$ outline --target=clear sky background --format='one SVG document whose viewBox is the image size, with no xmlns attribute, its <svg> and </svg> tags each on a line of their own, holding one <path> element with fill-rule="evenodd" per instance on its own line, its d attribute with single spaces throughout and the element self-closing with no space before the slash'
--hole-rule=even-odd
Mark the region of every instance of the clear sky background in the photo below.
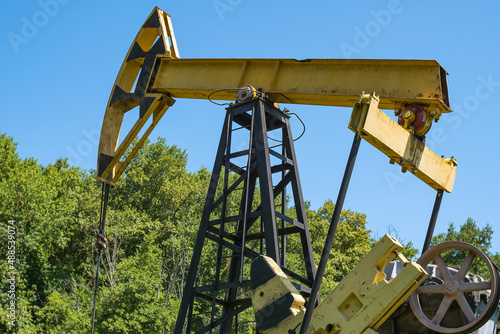
<svg viewBox="0 0 500 334">
<path fill-rule="evenodd" d="M 500 22 L 498 15 L 500 2 L 390 0 L 386 1 L 272 1 L 228 0 L 191 1 L 93 1 L 61 0 L 23 1 L 5 0 L 0 21 L 1 110 L 0 131 L 14 137 L 21 157 L 36 157 L 43 166 L 67 156 L 72 164 L 87 169 L 95 168 L 99 135 L 106 104 L 120 66 L 137 32 L 155 5 L 171 15 L 181 58 L 297 58 L 436 59 L 447 71 L 451 105 L 456 112 L 444 115 L 430 130 L 427 142 L 438 155 L 455 156 L 459 164 L 453 193 L 444 195 L 435 233 L 445 232 L 450 221 L 460 226 L 470 216 L 482 227 L 489 223 L 494 229 L 493 252 L 500 252 L 499 207 L 499 128 L 500 69 L 498 65 Z M 364 141 L 361 146 L 344 207 L 367 214 L 368 227 L 377 237 L 386 233 L 389 226 L 393 226 L 404 241 L 412 241 L 421 250 L 434 201 L 436 192 L 414 176 L 401 173 L 397 166 L 390 165 L 387 157 Z M 353 137 L 347 126 L 352 108 L 286 106 L 301 116 L 307 127 L 306 134 L 296 144 L 304 196 L 316 210 L 327 199 L 336 199 Z M 204 100 L 179 100 L 169 111 L 149 138 L 165 137 L 168 143 L 186 149 L 189 155 L 189 171 L 196 171 L 202 166 L 212 169 L 225 110 Z M 298 135 L 302 128 L 295 119 L 292 130 Z"/>
</svg>

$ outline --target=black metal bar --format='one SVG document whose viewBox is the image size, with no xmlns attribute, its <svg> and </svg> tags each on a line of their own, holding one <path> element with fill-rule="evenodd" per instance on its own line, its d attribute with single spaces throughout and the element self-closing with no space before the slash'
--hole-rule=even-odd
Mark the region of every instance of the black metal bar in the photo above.
<svg viewBox="0 0 500 334">
<path fill-rule="evenodd" d="M 242 168 L 233 163 L 230 163 L 230 171 L 237 173 L 235 174 L 243 175 L 245 172 L 246 171 Z"/>
<path fill-rule="evenodd" d="M 286 155 L 277 153 L 277 152 L 271 149 L 269 149 L 269 153 L 280 160 L 284 163 L 290 163 L 290 159 L 287 158 Z"/>
<path fill-rule="evenodd" d="M 292 165 L 287 163 L 283 163 L 281 164 L 272 166 L 271 169 L 271 171 L 273 174 L 279 172 L 290 170 L 292 167 Z"/>
<path fill-rule="evenodd" d="M 230 222 L 239 221 L 243 219 L 243 215 L 237 215 L 239 216 L 234 216 L 226 217 L 225 222 Z M 259 210 L 248 213 L 247 216 L 249 218 L 256 218 L 260 217 L 261 214 Z M 215 226 L 220 224 L 221 219 L 214 219 L 216 220 L 212 220 L 209 222 L 209 226 Z M 237 234 L 241 234 L 239 230 L 237 233 Z"/>
<path fill-rule="evenodd" d="M 191 331 L 192 320 L 193 316 L 194 306 L 194 301 L 195 295 L 193 292 L 192 296 L 192 300 L 191 298 L 189 305 L 188 318 L 186 326 L 186 333 L 190 333 Z M 174 331 L 175 334 L 180 333 L 182 332 L 178 332 Z"/>
<path fill-rule="evenodd" d="M 263 245 L 265 236 L 263 230 L 263 221 L 261 217 L 260 226 L 260 234 L 264 237 L 259 238 L 259 250 L 260 254 L 264 254 Z"/>
<path fill-rule="evenodd" d="M 294 177 L 294 173 L 290 171 L 286 174 L 285 178 L 280 181 L 274 188 L 273 197 L 273 201 L 280 194 L 287 185 L 293 178 Z M 259 217 L 248 217 L 250 218 L 247 223 L 247 231 Z M 249 188 L 252 193 L 255 189 L 256 177 L 252 176 L 251 181 L 252 186 Z M 255 210 L 254 212 L 256 212 L 262 210 L 262 204 L 260 204 Z M 253 196 L 254 195 L 250 196 L 249 201 L 251 201 L 253 197 Z M 241 226 L 238 226 L 238 231 L 241 231 Z"/>
<path fill-rule="evenodd" d="M 249 150 L 243 150 L 236 152 L 232 153 L 231 152 L 229 157 L 231 158 L 231 159 L 243 156 L 248 155 Z"/>
<path fill-rule="evenodd" d="M 434 231 L 439 211 L 443 196 L 443 189 L 438 189 L 437 193 L 431 217 L 429 224 L 428 229 L 425 240 L 422 250 L 422 254 L 423 253 L 429 249 Z"/>
<path fill-rule="evenodd" d="M 95 321 L 96 309 L 96 302 L 98 285 L 99 277 L 99 269 L 100 265 L 101 253 L 102 249 L 100 248 L 99 247 L 98 258 L 97 268 L 96 275 L 95 286 L 94 293 L 93 308 L 92 327 L 91 333 L 94 334 Z"/>
<path fill-rule="evenodd" d="M 307 280 L 309 279 L 305 278 L 291 270 L 283 266 L 281 266 L 281 268 L 286 275 L 308 286 L 312 286 L 312 283 L 314 282 Z"/>
<path fill-rule="evenodd" d="M 215 322 L 214 321 L 215 313 L 215 307 L 217 294 L 217 290 L 219 285 L 221 267 L 223 242 L 225 223 L 226 215 L 227 199 L 227 195 L 223 195 L 222 207 L 220 216 L 221 218 L 220 224 L 219 239 L 217 251 L 216 270 L 214 282 L 213 298 L 212 302 L 211 323 Z M 230 115 L 228 123 L 228 127 L 226 141 L 226 151 L 224 161 L 224 171 L 223 190 L 223 194 L 227 194 L 229 179 L 229 167 L 231 152 L 231 143 L 232 115 Z M 213 328 L 209 330 L 211 334 L 212 332 Z"/>
<path fill-rule="evenodd" d="M 311 290 L 312 289 L 308 286 L 299 284 L 298 283 L 292 282 L 292 285 L 303 295 L 305 295 L 310 296 Z"/>
<path fill-rule="evenodd" d="M 276 216 L 286 222 L 288 222 L 301 229 L 304 229 L 304 225 L 303 223 L 293 219 L 293 218 L 286 216 L 279 212 L 276 212 Z M 285 224 L 284 227 L 281 228 L 285 228 Z"/>
<path fill-rule="evenodd" d="M 248 154 L 247 167 L 246 184 L 243 203 L 244 203 L 243 212 L 243 228 L 241 248 L 242 249 L 241 254 L 240 271 L 239 282 L 241 283 L 243 281 L 244 259 L 244 255 L 243 257 L 246 241 L 246 233 L 248 216 L 248 211 L 251 210 L 251 203 L 248 202 L 249 196 L 249 188 L 251 173 L 250 169 L 252 164 L 252 159 L 254 143 L 255 119 L 255 107 L 252 111 L 250 128 L 250 132 Z"/>
<path fill-rule="evenodd" d="M 237 233 L 242 235 L 246 233 L 250 224 L 247 223 L 246 230 L 243 230 L 243 209 L 245 205 L 250 208 L 253 202 L 256 185 L 256 175 L 250 174 L 250 182 L 244 184 L 244 189 L 241 196 L 240 209 L 239 211 L 241 218 L 238 223 L 236 229 Z M 234 244 L 228 244 L 232 246 L 225 246 L 233 250 L 233 256 L 230 263 L 228 277 L 228 282 L 239 282 L 242 280 L 241 263 L 245 259 L 240 256 L 241 250 L 239 248 L 241 245 L 241 237 L 240 240 L 235 240 Z M 228 334 L 232 333 L 231 329 L 232 323 L 230 318 L 228 321 L 222 324 L 220 334 Z M 226 300 L 232 300 L 236 299 L 238 292 L 238 287 L 228 289 L 226 293 Z M 252 213 L 248 214 L 250 220 L 258 218 L 252 218 L 254 213 L 259 213 L 256 217 L 260 216 L 259 210 L 257 210 Z M 222 309 L 224 314 L 234 309 L 230 307 Z M 250 257 L 249 252 L 252 251 L 247 248 L 245 251 L 245 256 Z M 254 160 L 251 164 L 256 166 L 256 162 Z M 246 188 L 248 188 L 248 198 L 246 195 Z M 255 251 L 255 257 L 253 259 L 258 255 Z"/>
<path fill-rule="evenodd" d="M 194 284 L 206 234 L 208 227 L 221 170 L 223 165 L 226 146 L 227 135 L 229 123 L 229 114 L 227 111 L 217 153 L 206 199 L 200 225 L 194 247 L 193 254 L 184 289 L 183 295 L 176 322 L 174 333 L 182 333 L 189 305 L 193 303 L 194 298 L 193 291 Z M 187 333 L 190 333 L 189 328 Z"/>
<path fill-rule="evenodd" d="M 282 201 L 281 206 L 281 213 L 283 217 L 281 220 L 282 229 L 286 229 L 286 222 L 285 218 L 286 214 L 286 197 L 287 193 L 286 191 L 286 187 L 284 187 L 281 196 Z M 286 267 L 286 259 L 287 261 L 286 254 L 286 235 L 282 235 L 281 240 L 281 262 L 282 266 Z M 282 141 L 281 145 L 282 149 L 282 155 L 287 161 L 287 155 L 286 148 L 284 142 L 287 135 L 287 127 L 282 127 Z M 281 170 L 281 178 L 284 179 L 286 174 L 286 170 Z M 287 122 L 288 120 L 284 121 Z"/>
<path fill-rule="evenodd" d="M 286 264 L 286 239 L 281 237 L 286 234 L 299 233 L 303 244 L 306 227 L 302 222 L 306 220 L 301 218 L 296 221 L 286 216 L 286 205 L 287 185 L 292 185 L 293 194 L 297 211 L 305 215 L 305 211 L 296 164 L 291 132 L 288 120 L 279 109 L 260 98 L 243 104 L 239 104 L 228 107 L 211 180 L 187 278 L 178 318 L 174 332 L 178 333 L 196 331 L 192 317 L 193 302 L 201 298 L 212 303 L 211 311 L 204 321 L 211 322 L 200 331 L 212 331 L 216 329 L 222 334 L 228 334 L 238 328 L 241 319 L 234 320 L 242 308 L 237 308 L 240 302 L 247 302 L 246 298 L 242 299 L 239 293 L 247 281 L 242 282 L 244 270 L 248 262 L 264 252 L 279 264 Z M 209 240 L 217 243 L 215 280 L 202 287 L 195 287 L 200 255 L 203 249 L 204 242 Z M 230 137 L 233 123 L 244 125 L 250 133 L 248 151 L 231 153 Z M 240 207 L 237 216 L 228 216 L 225 207 L 228 196 L 238 189 L 242 187 Z M 292 276 L 304 285 L 312 286 L 311 272 L 315 269 L 313 262 L 309 260 L 310 238 L 307 237 L 304 254 L 305 261 L 312 269 L 306 268 L 308 278 L 298 275 Z M 281 128 L 283 132 L 282 150 L 270 151 L 267 135 L 269 131 Z M 227 282 L 222 281 L 223 248 L 232 252 Z M 233 156 L 241 156 L 248 153 L 247 167 L 230 164 Z M 216 197 L 217 186 L 222 176 L 222 166 L 225 166 L 224 188 L 220 197 Z M 251 240 L 256 238 L 261 240 L 261 248 L 259 253 L 258 245 L 254 243 L 255 250 L 249 249 Z M 255 191 L 260 191 L 260 202 L 257 208 L 253 208 Z M 276 186 L 273 185 L 273 173 L 280 173 L 282 177 Z M 235 234 L 229 232 L 229 222 L 237 220 Z M 260 232 L 249 234 L 250 229 L 257 228 L 254 224 L 260 219 Z M 271 154 L 280 159 L 279 165 L 271 166 Z M 231 184 L 228 176 L 235 171 L 238 175 L 236 181 Z M 282 196 L 281 208 L 275 204 L 277 196 Z M 215 304 L 222 306 L 222 316 L 218 314 Z M 220 210 L 217 219 L 210 220 L 211 215 Z M 225 290 L 224 300 L 215 294 Z M 260 181 L 257 189 L 257 177 Z M 199 294 L 203 289 L 206 294 Z M 278 228 L 280 224 L 285 228 Z"/>
<path fill-rule="evenodd" d="M 250 286 L 250 280 L 246 280 L 241 283 L 237 282 L 225 283 L 220 283 L 218 287 L 220 290 L 225 289 L 240 287 Z M 214 290 L 214 285 L 205 285 L 207 286 L 203 286 L 194 288 L 195 293 L 196 292 L 204 292 Z"/>
<path fill-rule="evenodd" d="M 291 185 L 297 217 L 297 220 L 302 223 L 304 228 L 300 235 L 306 270 L 308 280 L 314 282 L 316 275 L 316 271 L 311 241 L 309 231 L 307 218 L 303 196 L 296 155 L 294 147 L 294 143 L 291 131 L 290 122 L 288 118 L 285 121 L 285 126 L 286 130 L 284 133 L 283 144 L 286 151 L 286 157 L 293 161 L 292 173 L 294 177 L 292 178 Z M 318 303 L 320 302 L 320 298 L 318 297 Z"/>
<path fill-rule="evenodd" d="M 308 302 L 308 306 L 305 313 L 301 327 L 300 334 L 306 334 L 311 320 L 314 309 L 314 305 L 317 297 L 333 243 L 345 198 L 354 166 L 361 140 L 359 133 L 356 133 L 354 137 L 350 153 L 343 178 L 336 203 L 329 229 L 325 242 L 315 279 L 312 288 L 311 295 Z"/>
<path fill-rule="evenodd" d="M 104 234 L 106 216 L 108 197 L 109 199 L 109 192 L 110 186 L 107 182 L 103 188 L 103 191 L 101 197 L 100 220 L 99 225 L 100 223 L 99 234 Z M 96 302 L 97 296 L 99 277 L 99 272 L 102 249 L 99 246 L 98 259 L 96 273 L 96 277 L 94 293 L 93 300 L 93 309 L 92 324 L 91 333 L 93 334 L 95 329 Z"/>
<path fill-rule="evenodd" d="M 247 179 L 246 174 L 247 176 L 247 171 L 244 171 L 236 181 L 227 189 L 226 193 L 223 193 L 214 203 L 213 209 L 214 208 L 215 208 L 223 201 L 221 200 L 227 196 L 227 195 L 236 190 L 236 189 L 241 183 Z M 255 162 L 253 164 L 252 162 L 250 169 L 250 173 L 252 173 L 256 167 L 257 166 Z"/>
<path fill-rule="evenodd" d="M 255 149 L 257 157 L 259 180 L 261 196 L 262 213 L 261 220 L 264 227 L 266 255 L 270 257 L 280 266 L 280 254 L 278 241 L 276 220 L 274 204 L 274 193 L 272 183 L 272 179 L 269 153 L 267 137 L 266 112 L 271 113 L 271 108 L 266 108 L 265 103 L 260 99 L 255 101 L 253 112 L 255 113 Z"/>
<path fill-rule="evenodd" d="M 105 194 L 104 199 L 103 210 L 102 221 L 101 232 L 104 233 L 105 227 L 106 218 L 107 214 L 107 205 L 109 197 L 110 185 L 106 183 Z"/>
<path fill-rule="evenodd" d="M 195 297 L 197 297 L 209 302 L 212 303 L 212 307 L 216 307 L 214 306 L 218 304 L 221 305 L 228 305 L 228 303 L 226 301 L 219 298 L 215 298 L 215 300 L 214 300 L 212 295 L 204 294 L 199 292 L 195 292 Z M 215 322 L 211 321 L 210 320 L 210 324 L 212 324 Z"/>
<path fill-rule="evenodd" d="M 223 243 L 225 247 L 230 249 L 238 254 L 241 254 L 241 247 L 237 245 L 231 243 L 223 239 Z M 252 260 L 255 260 L 260 254 L 248 248 L 245 248 L 244 253 L 244 255 Z M 217 243 L 218 237 L 210 233 L 207 233 L 205 237 Z"/>
<path fill-rule="evenodd" d="M 303 231 L 303 228 L 296 226 L 290 226 L 292 227 L 288 227 L 277 229 L 278 236 L 293 234 L 299 233 Z M 247 235 L 247 241 L 259 240 L 263 240 L 265 236 L 264 231 L 263 233 L 262 228 L 260 232 L 252 233 Z M 262 252 L 259 253 L 263 254 Z"/>
<path fill-rule="evenodd" d="M 235 309 L 228 312 L 219 318 L 213 325 L 215 327 L 227 321 L 237 314 L 252 306 L 252 303 L 253 302 L 249 301 Z M 205 333 L 211 329 L 212 325 L 211 323 L 195 333 L 197 334 L 201 334 Z"/>
</svg>

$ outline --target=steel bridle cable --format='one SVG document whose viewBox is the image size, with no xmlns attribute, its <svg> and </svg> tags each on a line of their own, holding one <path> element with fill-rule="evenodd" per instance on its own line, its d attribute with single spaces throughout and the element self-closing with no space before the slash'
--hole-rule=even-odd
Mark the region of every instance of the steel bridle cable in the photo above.
<svg viewBox="0 0 500 334">
<path fill-rule="evenodd" d="M 212 100 L 211 97 L 214 94 L 225 91 L 235 91 L 246 90 L 252 92 L 259 92 L 258 90 L 254 89 L 253 90 L 249 88 L 226 88 L 224 89 L 220 89 L 212 92 L 208 95 L 207 99 L 212 103 L 221 106 L 229 106 L 233 104 L 231 102 L 225 103 L 218 103 Z M 303 127 L 303 131 L 302 132 L 297 138 L 293 139 L 293 141 L 297 141 L 298 140 L 305 134 L 306 130 L 306 126 L 305 124 L 299 116 L 295 113 L 288 113 L 284 112 L 288 115 L 294 115 L 299 120 Z M 282 142 L 282 140 L 275 139 L 268 136 L 267 135 L 268 139 L 278 142 Z"/>
<path fill-rule="evenodd" d="M 212 103 L 213 103 L 220 106 L 228 106 L 232 104 L 231 102 L 225 103 L 218 103 L 212 100 L 211 97 L 212 95 L 217 93 L 220 92 L 229 91 L 233 91 L 246 90 L 252 92 L 257 92 L 257 90 L 253 90 L 249 88 L 224 88 L 226 89 L 221 89 L 214 91 L 208 95 L 207 99 Z"/>
<path fill-rule="evenodd" d="M 303 127 L 302 133 L 301 133 L 297 138 L 293 139 L 294 142 L 298 140 L 305 134 L 306 130 L 306 126 L 304 122 L 301 119 L 296 113 L 287 113 L 287 115 L 295 115 L 297 118 L 301 123 Z M 267 138 L 276 142 L 282 142 L 284 141 L 280 140 L 266 136 L 269 137 Z"/>
<path fill-rule="evenodd" d="M 105 211 L 106 211 L 110 185 L 106 183 L 102 184 L 101 200 L 100 209 L 99 226 L 99 230 L 97 238 L 99 238 L 99 234 L 104 234 L 105 220 L 106 216 Z M 93 301 L 93 309 L 92 322 L 91 333 L 94 334 L 95 328 L 96 305 L 99 275 L 100 261 L 101 259 L 102 249 L 103 248 L 99 247 L 97 267 L 96 268 L 96 276 L 94 292 Z"/>
</svg>

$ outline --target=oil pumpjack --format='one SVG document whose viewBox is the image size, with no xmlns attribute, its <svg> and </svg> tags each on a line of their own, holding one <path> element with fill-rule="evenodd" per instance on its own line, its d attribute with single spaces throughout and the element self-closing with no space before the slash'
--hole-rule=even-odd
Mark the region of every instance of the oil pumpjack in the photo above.
<svg viewBox="0 0 500 334">
<path fill-rule="evenodd" d="M 489 258 L 473 246 L 456 241 L 429 248 L 443 194 L 452 192 L 457 164 L 456 159 L 440 157 L 425 146 L 425 136 L 432 124 L 451 111 L 445 70 L 435 60 L 257 59 L 180 59 L 170 16 L 156 7 L 140 29 L 121 66 L 106 108 L 99 145 L 97 179 L 103 183 L 103 204 L 97 245 L 100 251 L 106 247 L 105 227 L 106 205 L 110 187 L 114 186 L 128 164 L 176 98 L 227 100 L 228 104 L 210 182 L 174 333 L 238 333 L 239 315 L 253 309 L 259 333 L 374 333 L 393 334 L 397 326 L 409 332 L 467 333 L 482 327 L 498 308 L 498 271 Z M 396 163 L 436 190 L 436 198 L 423 248 L 423 255 L 416 263 L 409 261 L 401 254 L 402 246 L 397 240 L 385 235 L 322 303 L 318 294 L 360 144 L 363 139 L 388 156 L 390 164 Z M 317 267 L 314 260 L 290 123 L 291 113 L 277 103 L 353 107 L 348 126 L 355 134 L 321 259 Z M 215 273 L 208 284 L 200 284 L 198 267 L 201 255 L 209 242 L 214 244 Z M 468 253 L 466 261 L 458 271 L 449 270 L 440 254 L 451 249 L 462 249 Z M 487 282 L 467 272 L 476 257 L 485 262 L 492 278 Z M 137 121 L 120 143 L 119 138 L 124 114 L 134 109 L 138 111 Z M 293 256 L 303 265 L 297 269 L 288 260 L 287 243 L 290 239 L 300 243 L 300 253 Z M 233 136 L 239 132 L 248 138 L 248 146 L 242 148 L 234 145 Z M 198 303 L 208 303 L 210 311 L 195 315 Z M 287 212 L 286 197 L 291 197 L 294 214 Z M 397 122 L 380 110 L 394 110 Z M 228 208 L 228 201 L 239 202 L 238 210 Z M 271 133 L 277 144 L 270 145 Z M 137 136 L 147 123 L 143 136 Z"/>
</svg>

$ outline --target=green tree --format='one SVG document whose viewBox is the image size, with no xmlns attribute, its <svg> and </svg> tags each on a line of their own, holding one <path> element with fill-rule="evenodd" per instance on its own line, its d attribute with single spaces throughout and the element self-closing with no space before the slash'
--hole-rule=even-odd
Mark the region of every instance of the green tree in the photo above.
<svg viewBox="0 0 500 334">
<path fill-rule="evenodd" d="M 63 295 L 56 291 L 54 291 L 48 296 L 45 305 L 36 313 L 37 325 L 37 331 L 40 332 L 52 334 L 67 333 L 82 333 L 89 332 L 90 328 L 87 317 L 82 317 L 80 313 L 73 306 L 73 302 L 67 295 Z"/>
<path fill-rule="evenodd" d="M 340 219 L 322 283 L 321 288 L 321 293 L 325 295 L 329 294 L 337 284 L 361 259 L 371 248 L 372 241 L 370 237 L 371 231 L 366 228 L 366 215 L 349 210 L 342 210 Z M 331 200 L 327 200 L 318 210 L 310 210 L 310 202 L 306 202 L 306 213 L 308 221 L 311 240 L 316 266 L 318 265 L 323 249 L 327 233 L 329 228 L 335 205 Z M 287 253 L 288 261 L 287 266 L 298 273 L 305 275 L 303 262 L 301 245 L 298 236 L 290 236 L 287 241 L 288 247 Z M 294 219 L 296 216 L 293 207 L 289 213 Z"/>
<path fill-rule="evenodd" d="M 102 253 L 97 310 L 96 326 L 99 333 L 171 333 L 175 322 L 211 175 L 205 168 L 193 173 L 187 171 L 187 153 L 160 138 L 154 143 L 146 142 L 136 154 L 116 187 L 111 189 L 106 222 L 107 247 Z M 2 222 L 14 219 L 16 226 L 16 292 L 18 333 L 89 333 L 90 327 L 98 250 L 94 244 L 97 231 L 101 190 L 94 170 L 88 171 L 70 166 L 65 159 L 43 167 L 34 158 L 20 159 L 16 151 L 16 143 L 4 133 L 0 135 L 0 244 L 5 245 L 7 241 L 7 225 Z M 366 227 L 366 215 L 350 210 L 343 210 L 322 286 L 322 293 L 327 294 L 353 268 L 372 246 L 371 232 Z M 310 203 L 305 203 L 316 265 L 319 260 L 335 205 L 330 200 L 317 210 L 310 210 Z M 213 284 L 217 248 L 213 242 L 207 241 L 202 252 L 197 285 Z M 305 276 L 301 248 L 297 234 L 288 237 L 288 267 Z M 240 189 L 230 196 L 227 203 L 228 215 L 237 215 L 242 194 Z M 5 311 L 9 301 L 5 291 L 0 291 L 0 332 L 6 332 Z M 250 309 L 240 317 L 241 327 L 252 333 L 252 324 L 244 322 L 254 320 Z M 0 261 L 1 284 L 6 284 L 8 270 L 7 261 Z M 195 305 L 195 311 L 203 313 L 210 309 L 210 303 L 202 301 Z M 259 241 L 251 240 L 247 246 L 258 251 L 260 247 Z M 222 279 L 226 279 L 229 260 L 224 261 L 222 271 Z M 260 220 L 250 228 L 250 233 L 260 232 Z M 206 324 L 206 318 L 201 317 L 193 323 L 196 327 Z M 3 260 L 7 255 L 6 246 L 0 249 Z M 259 195 L 257 190 L 253 210 L 259 204 Z M 221 211 L 214 211 L 211 219 L 219 218 Z M 222 194 L 222 179 L 216 195 Z M 294 208 L 289 208 L 289 214 L 294 218 Z M 233 182 L 239 175 L 229 174 Z M 228 252 L 222 255 L 229 259 L 232 254 Z"/>
<path fill-rule="evenodd" d="M 418 249 L 414 247 L 414 245 L 412 241 L 405 242 L 405 240 L 399 233 L 399 232 L 398 228 L 393 226 L 394 225 L 391 225 L 387 226 L 387 234 L 395 238 L 400 242 L 403 247 L 402 253 L 408 260 L 412 261 L 416 261 L 417 259 L 417 254 L 420 253 Z M 380 237 L 373 239 L 373 243 L 375 243 L 379 238 Z"/>
<path fill-rule="evenodd" d="M 16 166 L 20 161 L 17 153 L 16 152 L 17 143 L 14 142 L 12 137 L 8 137 L 5 133 L 0 133 L 0 181 L 8 179 L 10 174 L 12 173 Z"/>
<path fill-rule="evenodd" d="M 186 172 L 187 154 L 175 146 L 168 146 L 163 138 L 154 143 L 147 141 L 136 154 L 116 187 L 111 190 L 109 204 L 109 216 L 107 225 L 108 247 L 103 255 L 103 282 L 100 291 L 98 310 L 99 330 L 104 333 L 171 333 L 176 318 L 186 276 L 191 258 L 193 245 L 198 229 L 210 175 L 206 169 L 201 169 L 195 173 Z M 202 256 L 200 272 L 212 273 L 214 265 L 212 256 L 213 250 L 208 249 Z"/>
<path fill-rule="evenodd" d="M 0 218 L 2 222 L 0 230 L 1 245 L 7 245 L 6 221 L 11 220 L 15 221 L 16 235 L 15 245 L 16 257 L 15 267 L 16 277 L 17 328 L 19 332 L 33 333 L 36 328 L 46 328 L 38 325 L 47 319 L 40 310 L 44 308 L 60 304 L 54 292 L 59 291 L 62 299 L 75 294 L 74 285 L 86 285 L 91 263 L 88 250 L 92 243 L 89 225 L 93 225 L 98 211 L 93 209 L 92 193 L 86 184 L 87 178 L 82 170 L 69 166 L 65 160 L 59 160 L 55 163 L 46 167 L 40 166 L 34 158 L 20 160 L 15 152 L 15 143 L 9 138 L 3 135 L 0 139 L 1 154 L 6 158 L 7 163 L 0 166 L 1 171 L 8 170 L 7 176 L 0 178 Z M 87 316 L 85 307 L 77 308 L 82 303 L 80 298 L 74 306 L 75 314 Z M 2 261 L 0 269 L 4 281 L 7 276 L 6 261 Z M 3 306 L 9 301 L 3 294 L 0 302 Z M 3 246 L 0 252 L 5 260 L 7 248 Z M 6 324 L 2 321 L 0 329 L 6 329 Z"/>
<path fill-rule="evenodd" d="M 457 231 L 454 224 L 450 222 L 447 232 L 436 235 L 432 239 L 432 246 L 433 246 L 446 241 L 463 241 L 472 244 L 489 256 L 497 263 L 500 257 L 499 253 L 492 254 L 490 250 L 491 246 L 491 242 L 493 235 L 493 228 L 488 224 L 482 228 L 478 227 L 476 223 L 472 218 L 468 218 L 463 225 L 461 225 Z M 467 251 L 458 250 L 454 250 L 441 254 L 446 263 L 450 266 L 460 267 L 467 255 Z M 469 271 L 481 276 L 486 279 L 490 278 L 489 272 L 485 263 L 480 258 L 476 257 Z"/>
<path fill-rule="evenodd" d="M 161 252 L 150 240 L 145 240 L 135 254 L 127 257 L 118 262 L 114 275 L 113 283 L 100 292 L 100 301 L 98 305 L 98 327 L 99 333 L 171 333 L 174 319 L 169 311 L 169 307 L 176 306 L 175 302 L 166 297 L 161 272 L 162 261 Z"/>
<path fill-rule="evenodd" d="M 325 272 L 325 278 L 322 285 L 322 293 L 325 295 L 333 290 L 337 283 L 341 281 L 363 257 L 371 248 L 371 231 L 366 228 L 366 215 L 350 210 L 342 210 L 329 260 Z M 324 243 L 333 213 L 335 205 L 331 200 L 327 200 L 322 207 L 319 208 L 310 221 L 310 229 L 313 247 L 317 263 L 318 263 L 323 249 Z"/>
</svg>

